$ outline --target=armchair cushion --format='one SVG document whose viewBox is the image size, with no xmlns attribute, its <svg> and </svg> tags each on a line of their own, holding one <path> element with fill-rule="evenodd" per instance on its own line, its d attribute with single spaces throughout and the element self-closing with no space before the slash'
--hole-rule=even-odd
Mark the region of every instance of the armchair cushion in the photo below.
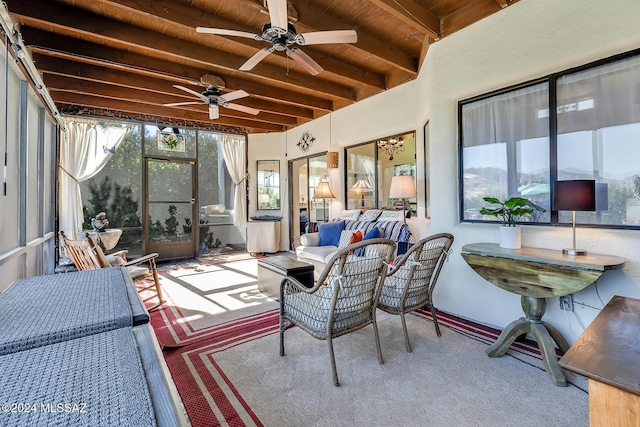
<svg viewBox="0 0 640 427">
<path fill-rule="evenodd" d="M 320 239 L 320 246 L 326 246 L 331 245 L 336 247 L 339 245 L 341 233 L 345 227 L 345 221 L 339 221 L 319 225 L 318 228 Z"/>
</svg>

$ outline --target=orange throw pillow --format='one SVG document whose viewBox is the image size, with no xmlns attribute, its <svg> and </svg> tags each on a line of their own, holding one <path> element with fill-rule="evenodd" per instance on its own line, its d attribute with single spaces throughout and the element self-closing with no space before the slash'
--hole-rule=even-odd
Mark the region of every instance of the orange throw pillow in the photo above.
<svg viewBox="0 0 640 427">
<path fill-rule="evenodd" d="M 348 243 L 348 245 L 351 245 L 361 241 L 363 238 L 362 232 L 359 230 L 357 230 L 357 231 L 353 233 Z"/>
</svg>

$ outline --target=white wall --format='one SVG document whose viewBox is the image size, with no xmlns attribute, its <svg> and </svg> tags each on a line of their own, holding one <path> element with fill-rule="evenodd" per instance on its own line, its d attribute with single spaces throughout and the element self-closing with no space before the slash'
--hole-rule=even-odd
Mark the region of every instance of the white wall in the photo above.
<svg viewBox="0 0 640 427">
<path fill-rule="evenodd" d="M 320 152 L 332 149 L 340 152 L 340 169 L 331 172 L 330 181 L 337 198 L 332 203 L 333 217 L 341 211 L 344 198 L 342 152 L 339 148 L 410 130 L 416 130 L 418 169 L 418 215 L 409 224 L 419 239 L 438 232 L 451 232 L 456 239 L 450 261 L 445 265 L 435 295 L 436 306 L 443 310 L 490 325 L 502 327 L 522 315 L 519 297 L 493 286 L 476 275 L 459 254 L 463 244 L 486 241 L 497 242 L 497 226 L 482 224 L 460 224 L 458 211 L 457 108 L 458 101 L 637 48 L 640 44 L 640 27 L 636 24 L 640 11 L 640 2 L 633 0 L 606 2 L 598 0 L 538 0 L 520 2 L 432 45 L 418 79 L 375 96 L 289 131 L 283 139 L 282 135 L 249 136 L 250 154 L 256 145 L 285 146 L 289 159 L 303 156 L 295 144 L 306 129 L 317 138 L 309 152 Z M 624 270 L 607 272 L 598 282 L 575 295 L 576 302 L 599 308 L 603 307 L 595 289 L 605 303 L 615 294 L 640 298 L 640 232 L 628 230 L 598 230 L 580 228 L 577 233 L 580 246 L 594 253 L 615 255 L 626 259 Z M 559 310 L 558 299 L 549 299 L 545 320 L 559 328 L 572 343 L 599 311 L 577 304 L 575 314 Z M 555 249 L 570 246 L 571 230 L 565 227 L 525 227 L 523 231 L 523 245 Z M 423 151 L 423 125 L 429 120 L 429 181 L 430 219 L 425 218 Z"/>
</svg>

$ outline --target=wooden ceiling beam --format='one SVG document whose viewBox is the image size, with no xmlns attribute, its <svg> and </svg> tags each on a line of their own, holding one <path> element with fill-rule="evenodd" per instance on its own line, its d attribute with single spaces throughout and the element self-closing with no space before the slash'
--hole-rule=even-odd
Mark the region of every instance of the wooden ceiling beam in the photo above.
<svg viewBox="0 0 640 427">
<path fill-rule="evenodd" d="M 144 21 L 148 23 L 148 29 L 153 31 L 160 25 L 176 27 L 184 31 L 191 31 L 196 36 L 195 26 L 199 26 L 230 29 L 252 33 L 259 33 L 255 28 L 243 26 L 235 22 L 226 20 L 212 14 L 204 13 L 198 9 L 175 1 L 161 0 L 156 0 L 152 2 L 141 2 L 137 0 L 72 0 L 77 7 L 83 7 L 83 3 L 100 4 L 108 5 L 109 8 L 115 8 L 121 11 L 123 16 L 137 15 L 149 18 Z M 313 46 L 302 49 L 321 64 L 326 72 L 351 80 L 351 83 L 367 85 L 380 89 L 385 89 L 385 76 L 364 69 L 328 55 Z M 243 45 L 258 50 L 269 45 L 265 43 L 245 38 L 208 35 L 205 39 L 211 37 L 219 39 L 229 44 L 234 43 Z"/>
<path fill-rule="evenodd" d="M 262 129 L 266 131 L 280 132 L 286 129 L 285 127 L 278 125 L 237 118 L 220 116 L 220 118 L 212 121 L 208 119 L 208 112 L 204 110 L 200 112 L 176 108 L 152 105 L 136 102 L 129 100 L 116 100 L 102 97 L 90 96 L 66 92 L 51 91 L 52 97 L 56 103 L 61 103 L 123 112 L 137 114 L 144 114 L 160 118 L 163 117 L 173 119 L 186 120 L 202 122 L 209 122 L 213 125 L 218 125 L 257 129 Z"/>
<path fill-rule="evenodd" d="M 31 53 L 47 55 L 134 73 L 156 78 L 165 79 L 171 84 L 183 84 L 191 85 L 195 82 L 199 82 L 201 77 L 208 71 L 153 58 L 144 57 L 137 54 L 62 36 L 54 36 L 50 33 L 28 27 L 22 27 L 21 30 L 25 41 L 33 41 L 34 45 L 26 44 Z M 242 89 L 247 91 L 251 97 L 245 99 L 246 105 L 275 113 L 309 119 L 315 118 L 313 109 L 318 109 L 330 111 L 332 107 L 332 102 L 284 90 L 278 90 L 274 88 L 218 73 L 217 75 L 224 80 L 226 89 L 230 91 Z M 63 49 L 73 48 L 73 52 L 68 52 Z M 144 69 L 136 64 L 145 63 Z"/>
<path fill-rule="evenodd" d="M 494 0 L 477 0 L 449 15 L 442 20 L 442 37 L 447 36 L 468 26 L 496 12 L 501 10 L 500 5 Z"/>
<path fill-rule="evenodd" d="M 112 99 L 152 104 L 162 106 L 167 103 L 180 102 L 192 100 L 197 101 L 196 97 L 190 96 L 178 99 L 174 96 L 147 90 L 127 88 L 110 84 L 77 79 L 59 75 L 44 74 L 44 83 L 49 90 L 82 94 L 83 95 L 103 97 Z M 220 117 L 233 117 L 288 126 L 294 126 L 298 124 L 296 117 L 284 116 L 261 111 L 257 116 L 223 107 L 219 107 Z M 204 104 L 180 107 L 174 107 L 195 111 L 206 112 L 208 108 Z M 243 98 L 235 102 L 235 104 L 246 105 Z"/>
<path fill-rule="evenodd" d="M 117 47 L 142 50 L 149 55 L 164 58 L 168 55 L 173 56 L 177 59 L 188 60 L 234 72 L 244 63 L 246 58 L 241 58 L 235 55 L 206 47 L 201 45 L 151 31 L 64 5 L 44 0 L 8 0 L 7 4 L 12 14 L 17 17 L 17 21 L 38 28 L 50 28 L 55 32 L 55 28 L 79 33 L 83 38 Z M 283 80 L 283 68 L 263 63 L 258 66 L 259 70 L 250 74 L 261 79 L 267 84 L 280 83 L 293 88 L 299 86 L 315 92 L 353 101 L 357 100 L 357 89 L 304 74 L 292 72 Z"/>
<path fill-rule="evenodd" d="M 350 44 L 346 45 L 349 50 L 357 49 L 366 52 L 384 62 L 412 75 L 417 75 L 418 67 L 417 61 L 415 57 L 391 46 L 386 42 L 372 35 L 353 26 L 353 25 L 328 14 L 322 9 L 314 5 L 307 1 L 291 1 L 298 13 L 298 20 L 294 23 L 298 32 L 303 32 L 330 30 L 338 30 L 354 28 L 358 34 L 358 40 L 356 44 Z M 236 3 L 241 4 L 247 7 L 252 7 L 264 12 L 264 7 L 253 0 L 235 0 Z"/>
<path fill-rule="evenodd" d="M 369 1 L 407 24 L 420 29 L 433 37 L 440 38 L 440 19 L 433 15 L 413 0 L 369 0 Z"/>
<path fill-rule="evenodd" d="M 36 53 L 32 56 L 38 65 L 38 69 L 44 73 L 46 86 L 53 85 L 51 89 L 59 88 L 60 80 L 56 80 L 54 76 L 67 77 L 71 83 L 60 88 L 67 90 L 72 90 L 71 81 L 77 85 L 77 90 L 86 94 L 95 93 L 98 97 L 101 90 L 108 86 L 118 86 L 125 89 L 120 92 L 124 98 L 128 93 L 132 98 L 137 97 L 152 103 L 167 103 L 194 100 L 187 93 L 171 86 L 171 82 L 160 79 L 156 79 L 132 73 L 104 68 L 88 64 L 76 63 L 60 58 L 50 57 Z M 264 120 L 268 122 L 278 123 L 289 126 L 299 124 L 296 116 L 287 116 L 263 112 L 259 113 L 259 119 L 254 116 L 229 110 L 233 112 L 226 115 L 250 118 L 257 121 Z M 240 104 L 260 108 L 260 103 L 251 105 L 246 98 L 236 102 Z M 140 91 L 145 91 L 151 94 L 145 96 Z M 197 91 L 203 87 L 192 86 Z M 97 85 L 91 90 L 91 85 Z M 113 98 L 120 95 L 113 94 Z M 111 89 L 108 93 L 114 93 Z M 303 121 L 310 119 L 305 117 Z"/>
</svg>

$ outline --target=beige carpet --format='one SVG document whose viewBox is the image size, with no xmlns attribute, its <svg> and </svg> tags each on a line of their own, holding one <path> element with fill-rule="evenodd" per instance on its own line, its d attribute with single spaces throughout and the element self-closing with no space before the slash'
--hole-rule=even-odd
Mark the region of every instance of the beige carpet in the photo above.
<svg viewBox="0 0 640 427">
<path fill-rule="evenodd" d="M 409 327 L 414 351 L 406 353 L 399 318 L 380 313 L 379 326 L 385 364 L 377 363 L 372 327 L 335 339 L 334 346 L 341 387 L 333 386 L 326 342 L 317 340 L 297 328 L 285 332 L 286 356 L 278 356 L 278 334 L 272 334 L 211 354 L 219 368 L 231 380 L 238 393 L 265 426 L 491 426 L 588 426 L 588 395 L 573 385 L 565 388 L 553 386 L 545 371 L 508 356 L 495 359 L 487 357 L 484 352 L 486 345 L 445 328 L 442 337 L 437 338 L 431 324 L 414 316 L 408 316 Z"/>
<path fill-rule="evenodd" d="M 296 327 L 285 333 L 286 357 L 278 355 L 277 303 L 257 291 L 257 260 L 242 260 L 209 266 L 193 260 L 162 271 L 162 283 L 170 302 L 152 315 L 152 323 L 165 350 L 166 359 L 193 425 L 338 426 L 588 426 L 588 395 L 576 386 L 554 387 L 530 346 L 516 342 L 520 348 L 509 352 L 521 360 L 508 356 L 492 359 L 483 352 L 496 335 L 487 328 L 446 314 L 441 318 L 442 337 L 437 337 L 427 312 L 407 317 L 414 352 L 405 352 L 400 318 L 381 312 L 377 314 L 385 365 L 377 363 L 372 326 L 337 339 L 334 343 L 341 386 L 333 387 L 326 341 L 318 341 Z"/>
</svg>

